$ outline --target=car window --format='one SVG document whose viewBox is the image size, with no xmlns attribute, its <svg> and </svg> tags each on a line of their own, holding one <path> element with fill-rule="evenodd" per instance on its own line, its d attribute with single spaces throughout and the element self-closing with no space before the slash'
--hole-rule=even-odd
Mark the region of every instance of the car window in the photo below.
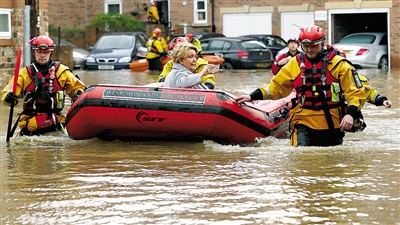
<svg viewBox="0 0 400 225">
<path fill-rule="evenodd" d="M 385 34 L 382 38 L 379 44 L 380 45 L 388 45 L 387 34 Z"/>
<path fill-rule="evenodd" d="M 340 44 L 347 43 L 354 43 L 369 44 L 373 43 L 375 41 L 376 37 L 375 35 L 365 34 L 361 34 L 359 35 L 354 35 L 346 37 L 339 41 Z"/>
<path fill-rule="evenodd" d="M 141 38 L 139 37 L 137 38 L 135 38 L 135 48 L 137 49 L 144 46 L 141 41 Z"/>
<path fill-rule="evenodd" d="M 133 39 L 135 37 L 131 36 L 117 35 L 119 36 L 103 36 L 103 37 L 99 39 L 99 41 L 96 46 L 97 49 L 127 49 L 132 47 Z"/>
<path fill-rule="evenodd" d="M 263 41 L 265 45 L 266 44 L 268 46 L 272 46 L 276 45 L 274 41 L 274 38 L 272 37 L 266 36 L 268 37 L 265 37 Z"/>
<path fill-rule="evenodd" d="M 285 41 L 284 40 L 277 37 L 274 37 L 274 41 L 276 44 L 275 45 L 283 47 L 286 47 L 287 45 Z"/>
<path fill-rule="evenodd" d="M 222 51 L 229 50 L 232 44 L 229 42 L 224 41 L 220 40 L 216 40 L 212 41 L 210 46 L 209 49 L 209 50 L 214 51 Z"/>
<path fill-rule="evenodd" d="M 207 49 L 207 47 L 209 43 L 209 41 L 202 41 L 201 44 L 203 50 Z"/>
<path fill-rule="evenodd" d="M 265 44 L 259 41 L 253 40 L 249 40 L 251 41 L 245 41 L 241 42 L 241 44 L 244 48 L 249 49 L 268 49 Z"/>
</svg>

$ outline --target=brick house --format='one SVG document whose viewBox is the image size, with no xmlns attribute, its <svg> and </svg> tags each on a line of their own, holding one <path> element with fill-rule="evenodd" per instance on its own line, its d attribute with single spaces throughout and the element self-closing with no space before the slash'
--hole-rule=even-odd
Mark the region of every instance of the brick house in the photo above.
<svg viewBox="0 0 400 225">
<path fill-rule="evenodd" d="M 230 36 L 252 33 L 271 33 L 281 36 L 286 39 L 299 33 L 297 26 L 306 26 L 312 24 L 320 25 L 326 32 L 327 43 L 331 44 L 336 42 L 345 35 L 349 33 L 365 31 L 383 31 L 389 34 L 389 45 L 390 63 L 392 68 L 400 68 L 400 50 L 395 47 L 400 45 L 400 0 L 312 0 L 305 4 L 302 0 L 256 1 L 245 0 L 241 1 L 223 0 L 196 0 L 192 1 L 182 0 L 157 0 L 157 6 L 162 18 L 163 27 L 167 32 L 169 27 L 173 27 L 180 33 L 193 32 L 214 31 Z M 39 26 L 40 34 L 46 34 L 48 25 L 62 28 L 71 27 L 87 27 L 98 13 L 115 12 L 132 15 L 144 24 L 147 20 L 146 10 L 150 5 L 150 0 L 91 0 L 81 1 L 73 0 L 55 1 L 41 0 L 37 7 L 37 12 L 40 16 Z M 13 66 L 17 45 L 21 47 L 23 30 L 22 26 L 24 1 L 20 0 L 1 0 L 0 9 L 11 9 L 12 37 L 0 37 L 0 50 L 2 54 L 2 61 L 0 69 L 1 85 L 12 75 Z"/>
</svg>

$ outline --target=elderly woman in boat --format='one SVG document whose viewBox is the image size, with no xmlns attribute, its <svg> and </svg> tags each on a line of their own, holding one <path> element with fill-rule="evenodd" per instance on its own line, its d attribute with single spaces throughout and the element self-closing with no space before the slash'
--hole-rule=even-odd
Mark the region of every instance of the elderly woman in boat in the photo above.
<svg viewBox="0 0 400 225">
<path fill-rule="evenodd" d="M 201 72 L 195 74 L 191 72 L 195 70 L 198 50 L 197 47 L 192 44 L 188 43 L 181 43 L 183 44 L 176 45 L 171 52 L 170 55 L 174 63 L 171 71 L 165 79 L 164 83 L 164 87 L 181 88 L 186 88 L 209 89 L 202 82 L 202 77 L 214 73 L 213 70 L 215 67 L 215 65 L 209 64 L 203 68 Z"/>
</svg>

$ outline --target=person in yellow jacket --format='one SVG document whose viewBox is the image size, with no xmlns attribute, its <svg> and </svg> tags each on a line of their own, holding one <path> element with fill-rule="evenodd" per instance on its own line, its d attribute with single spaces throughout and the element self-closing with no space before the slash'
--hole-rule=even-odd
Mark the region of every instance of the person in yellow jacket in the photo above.
<svg viewBox="0 0 400 225">
<path fill-rule="evenodd" d="M 366 102 L 367 102 L 376 106 L 384 106 L 388 108 L 391 108 L 392 104 L 391 100 L 387 99 L 387 97 L 380 95 L 376 89 L 370 85 L 369 79 L 359 73 L 358 75 L 363 86 L 363 89 L 366 95 Z M 366 124 L 364 120 L 364 118 L 361 111 L 359 111 L 359 112 L 354 120 L 353 127 L 349 130 L 347 131 L 351 132 L 355 132 L 362 131 L 366 128 Z M 346 54 L 345 53 L 341 48 L 337 47 L 332 47 L 338 52 L 336 53 L 346 58 L 347 58 Z"/>
<path fill-rule="evenodd" d="M 366 102 L 367 102 L 376 106 L 384 106 L 388 108 L 391 108 L 392 104 L 391 100 L 387 99 L 387 97 L 380 95 L 377 90 L 373 87 L 371 87 L 368 78 L 360 74 L 359 75 L 360 81 L 362 82 L 364 93 L 365 91 L 366 97 Z M 363 131 L 366 127 L 367 126 L 364 120 L 364 118 L 361 111 L 359 111 L 355 119 L 354 120 L 353 127 L 349 130 L 347 131 L 352 132 L 354 132 Z"/>
<path fill-rule="evenodd" d="M 146 59 L 148 60 L 149 68 L 147 68 L 151 71 L 161 71 L 161 57 L 167 57 L 167 51 L 164 50 L 163 44 L 161 40 L 161 31 L 158 27 L 153 30 L 152 36 L 147 40 L 146 45 L 148 49 L 148 51 L 146 55 Z"/>
<path fill-rule="evenodd" d="M 169 48 L 168 49 L 168 44 L 165 38 L 161 36 L 160 37 L 159 39 L 160 41 L 164 52 L 168 52 Z"/>
<path fill-rule="evenodd" d="M 184 37 L 188 38 L 189 43 L 190 43 L 194 45 L 198 48 L 198 54 L 201 54 L 202 50 L 201 42 L 198 38 L 194 37 L 193 36 L 192 34 L 188 33 L 184 35 L 186 36 Z"/>
<path fill-rule="evenodd" d="M 271 80 L 270 84 L 264 86 L 254 91 L 249 95 L 242 95 L 236 98 L 238 104 L 253 100 L 268 99 L 278 99 L 288 96 L 295 87 L 297 104 L 292 111 L 291 126 L 293 128 L 290 139 L 291 146 L 333 146 L 343 144 L 344 131 L 352 129 L 354 119 L 366 101 L 366 96 L 363 90 L 363 87 L 357 75 L 353 66 L 341 56 L 334 53 L 333 48 L 324 48 L 325 34 L 321 27 L 313 25 L 301 29 L 299 36 L 300 43 L 304 52 L 291 59 Z M 343 110 L 343 106 L 345 101 L 347 102 L 347 110 Z"/>
<path fill-rule="evenodd" d="M 172 59 L 165 64 L 163 69 L 161 73 L 158 77 L 158 81 L 160 82 L 164 82 L 165 78 L 172 69 L 173 65 L 174 64 Z M 202 81 L 207 88 L 212 89 L 214 89 L 216 82 L 216 80 L 214 74 L 207 74 L 209 75 L 202 76 Z M 200 73 L 207 64 L 208 66 L 208 61 L 205 60 L 200 57 L 198 57 L 196 61 L 196 66 L 194 71 L 190 71 L 193 73 Z M 183 43 L 188 43 L 187 39 L 183 37 L 177 37 L 172 40 L 169 45 L 169 50 L 171 50 L 177 45 Z"/>
<path fill-rule="evenodd" d="M 157 2 L 153 1 L 152 1 L 150 6 L 147 12 L 148 16 L 148 22 L 154 24 L 160 24 L 160 21 L 159 14 L 157 6 Z"/>
<path fill-rule="evenodd" d="M 65 93 L 71 97 L 74 102 L 78 97 L 86 88 L 85 84 L 76 76 L 72 72 L 68 67 L 56 61 L 52 61 L 51 56 L 54 50 L 54 43 L 52 39 L 46 36 L 37 36 L 27 43 L 31 45 L 32 52 L 34 59 L 33 63 L 20 70 L 18 76 L 18 82 L 15 84 L 12 78 L 2 91 L 2 101 L 4 105 L 18 104 L 18 99 L 23 98 L 24 102 L 23 111 L 17 121 L 21 130 L 21 135 L 34 135 L 62 129 L 65 122 L 65 116 L 62 112 L 65 102 Z M 13 92 L 14 85 L 17 85 L 15 95 Z"/>
</svg>

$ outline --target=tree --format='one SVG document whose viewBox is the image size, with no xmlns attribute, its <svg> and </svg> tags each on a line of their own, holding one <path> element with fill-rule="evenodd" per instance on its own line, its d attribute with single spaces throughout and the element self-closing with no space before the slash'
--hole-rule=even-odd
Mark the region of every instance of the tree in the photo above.
<svg viewBox="0 0 400 225">
<path fill-rule="evenodd" d="M 98 28 L 100 32 L 114 32 L 135 31 L 145 31 L 145 29 L 142 23 L 135 19 L 135 18 L 127 16 L 123 14 L 109 13 L 105 14 L 100 14 L 92 21 L 91 22 L 91 26 L 94 26 Z"/>
</svg>

